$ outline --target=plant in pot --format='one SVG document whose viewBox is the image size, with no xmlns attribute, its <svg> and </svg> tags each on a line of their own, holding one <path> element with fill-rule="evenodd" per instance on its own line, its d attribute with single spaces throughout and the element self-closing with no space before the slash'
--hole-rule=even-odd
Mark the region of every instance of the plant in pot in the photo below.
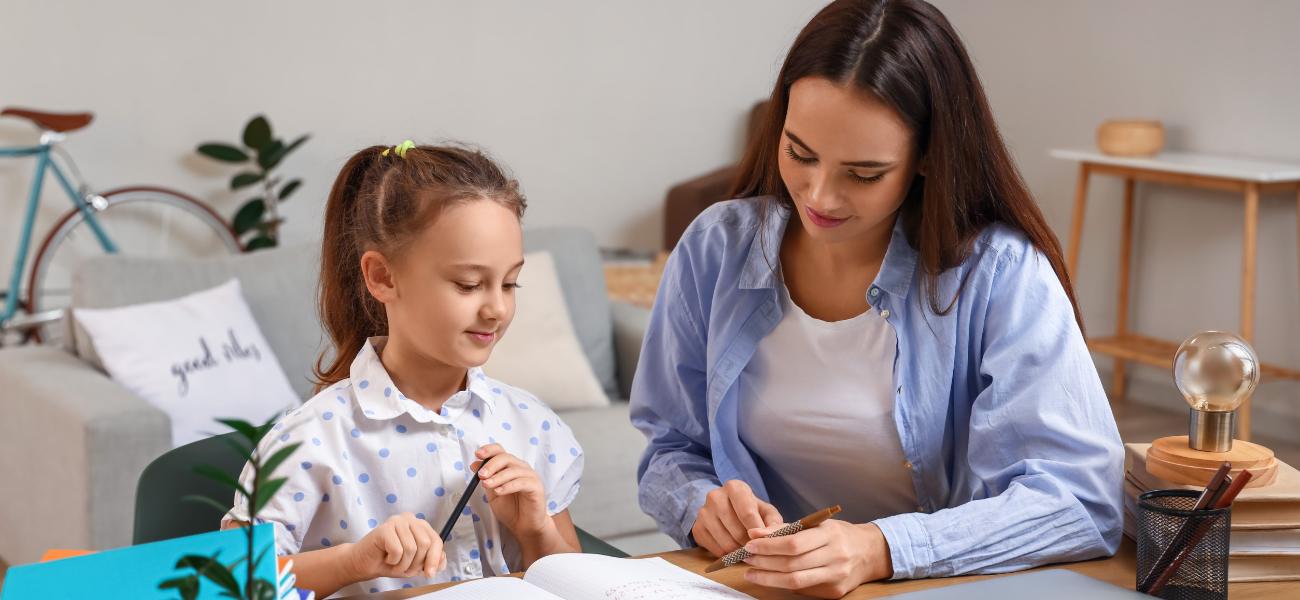
<svg viewBox="0 0 1300 600">
<path fill-rule="evenodd" d="M 301 184 L 301 179 L 295 178 L 286 181 L 276 170 L 283 160 L 309 138 L 309 134 L 302 135 L 287 144 L 281 139 L 274 136 L 270 123 L 265 116 L 259 115 L 252 118 L 244 127 L 241 138 L 243 144 L 231 144 L 220 142 L 206 142 L 199 145 L 196 151 L 205 157 L 232 165 L 244 165 L 231 179 L 230 188 L 235 191 L 254 186 L 259 188 L 260 194 L 243 203 L 232 219 L 232 226 L 246 252 L 278 246 L 279 240 L 279 229 L 283 221 L 279 207 Z"/>
</svg>

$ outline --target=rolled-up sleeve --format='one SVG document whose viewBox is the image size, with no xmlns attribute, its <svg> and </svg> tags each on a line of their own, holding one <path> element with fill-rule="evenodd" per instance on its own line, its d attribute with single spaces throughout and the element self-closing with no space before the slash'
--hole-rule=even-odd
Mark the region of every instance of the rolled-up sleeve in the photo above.
<svg viewBox="0 0 1300 600">
<path fill-rule="evenodd" d="M 1110 408 L 1065 291 L 1045 257 L 1031 248 L 1022 253 L 1003 253 L 996 264 L 985 314 L 979 373 L 986 384 L 971 405 L 966 465 L 979 490 L 966 502 L 936 512 L 902 514 L 875 521 L 888 541 L 896 579 L 1007 572 L 1049 563 L 1087 559 L 1115 553 L 1120 542 L 1122 522 L 1121 501 L 1123 449 Z"/>
<path fill-rule="evenodd" d="M 682 244 L 668 260 L 647 329 L 631 392 L 630 407 L 632 424 L 647 436 L 648 445 L 638 468 L 638 495 L 642 510 L 656 520 L 661 531 L 671 536 L 683 547 L 694 546 L 690 530 L 707 493 L 720 485 L 711 460 L 706 391 L 706 363 L 705 330 L 698 307 L 687 301 L 696 297 L 688 252 Z"/>
</svg>

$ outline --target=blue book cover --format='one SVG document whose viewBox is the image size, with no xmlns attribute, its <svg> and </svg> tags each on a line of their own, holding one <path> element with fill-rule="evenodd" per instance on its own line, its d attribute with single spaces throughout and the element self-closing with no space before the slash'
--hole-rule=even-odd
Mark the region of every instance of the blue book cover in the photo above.
<svg viewBox="0 0 1300 600">
<path fill-rule="evenodd" d="M 160 590 L 157 585 L 167 580 L 194 573 L 194 569 L 176 568 L 177 561 L 186 555 L 216 556 L 221 563 L 228 565 L 244 557 L 247 550 L 247 536 L 243 529 L 231 529 L 99 552 L 83 556 L 12 567 L 6 573 L 0 595 L 0 600 L 30 600 L 95 598 L 102 600 L 174 600 L 182 597 L 177 589 Z M 266 552 L 258 566 L 256 577 L 275 583 L 279 581 L 272 525 L 262 524 L 254 528 L 254 557 Z M 198 598 L 203 600 L 223 598 L 222 589 L 210 580 L 201 579 Z M 248 567 L 242 563 L 233 570 L 242 590 Z"/>
</svg>

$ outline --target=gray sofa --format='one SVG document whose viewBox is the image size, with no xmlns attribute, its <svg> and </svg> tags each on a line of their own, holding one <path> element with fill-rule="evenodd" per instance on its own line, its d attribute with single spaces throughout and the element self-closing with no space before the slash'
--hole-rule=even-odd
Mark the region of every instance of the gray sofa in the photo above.
<svg viewBox="0 0 1300 600">
<path fill-rule="evenodd" d="M 11 565 L 34 561 L 49 548 L 108 548 L 130 544 L 136 481 L 144 466 L 170 448 L 169 417 L 120 386 L 95 367 L 83 338 L 74 351 L 44 346 L 0 348 L 0 510 L 0 558 Z M 647 310 L 607 300 L 600 254 L 590 233 L 568 227 L 531 230 L 525 234 L 526 251 L 548 250 L 555 260 L 568 308 L 584 350 L 612 402 L 609 407 L 561 412 L 585 448 L 586 462 L 582 491 L 570 511 L 580 527 L 632 554 L 672 549 L 673 545 L 638 508 L 634 473 L 645 439 L 629 424 L 627 398 L 647 317 Z M 73 284 L 74 306 L 109 307 L 172 298 L 238 277 L 253 313 L 294 387 L 304 399 L 310 396 L 309 374 L 318 350 L 326 345 L 315 311 L 317 247 L 284 248 L 198 262 L 116 257 L 98 257 L 81 268 Z"/>
</svg>

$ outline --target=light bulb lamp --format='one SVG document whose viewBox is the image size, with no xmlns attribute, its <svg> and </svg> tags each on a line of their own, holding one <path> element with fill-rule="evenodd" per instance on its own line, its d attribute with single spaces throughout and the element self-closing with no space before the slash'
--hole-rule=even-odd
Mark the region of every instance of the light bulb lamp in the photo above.
<svg viewBox="0 0 1300 600">
<path fill-rule="evenodd" d="M 1248 487 L 1268 485 L 1276 478 L 1277 466 L 1273 451 L 1254 443 L 1233 439 L 1236 427 L 1236 409 L 1250 398 L 1260 379 L 1260 362 L 1253 348 L 1237 335 L 1218 331 L 1202 331 L 1186 339 L 1175 352 L 1173 374 L 1175 384 L 1190 407 L 1188 436 L 1173 436 L 1155 440 L 1147 454 L 1147 471 L 1174 484 L 1205 485 L 1223 460 L 1231 462 L 1233 474 L 1249 468 L 1254 476 Z"/>
</svg>

